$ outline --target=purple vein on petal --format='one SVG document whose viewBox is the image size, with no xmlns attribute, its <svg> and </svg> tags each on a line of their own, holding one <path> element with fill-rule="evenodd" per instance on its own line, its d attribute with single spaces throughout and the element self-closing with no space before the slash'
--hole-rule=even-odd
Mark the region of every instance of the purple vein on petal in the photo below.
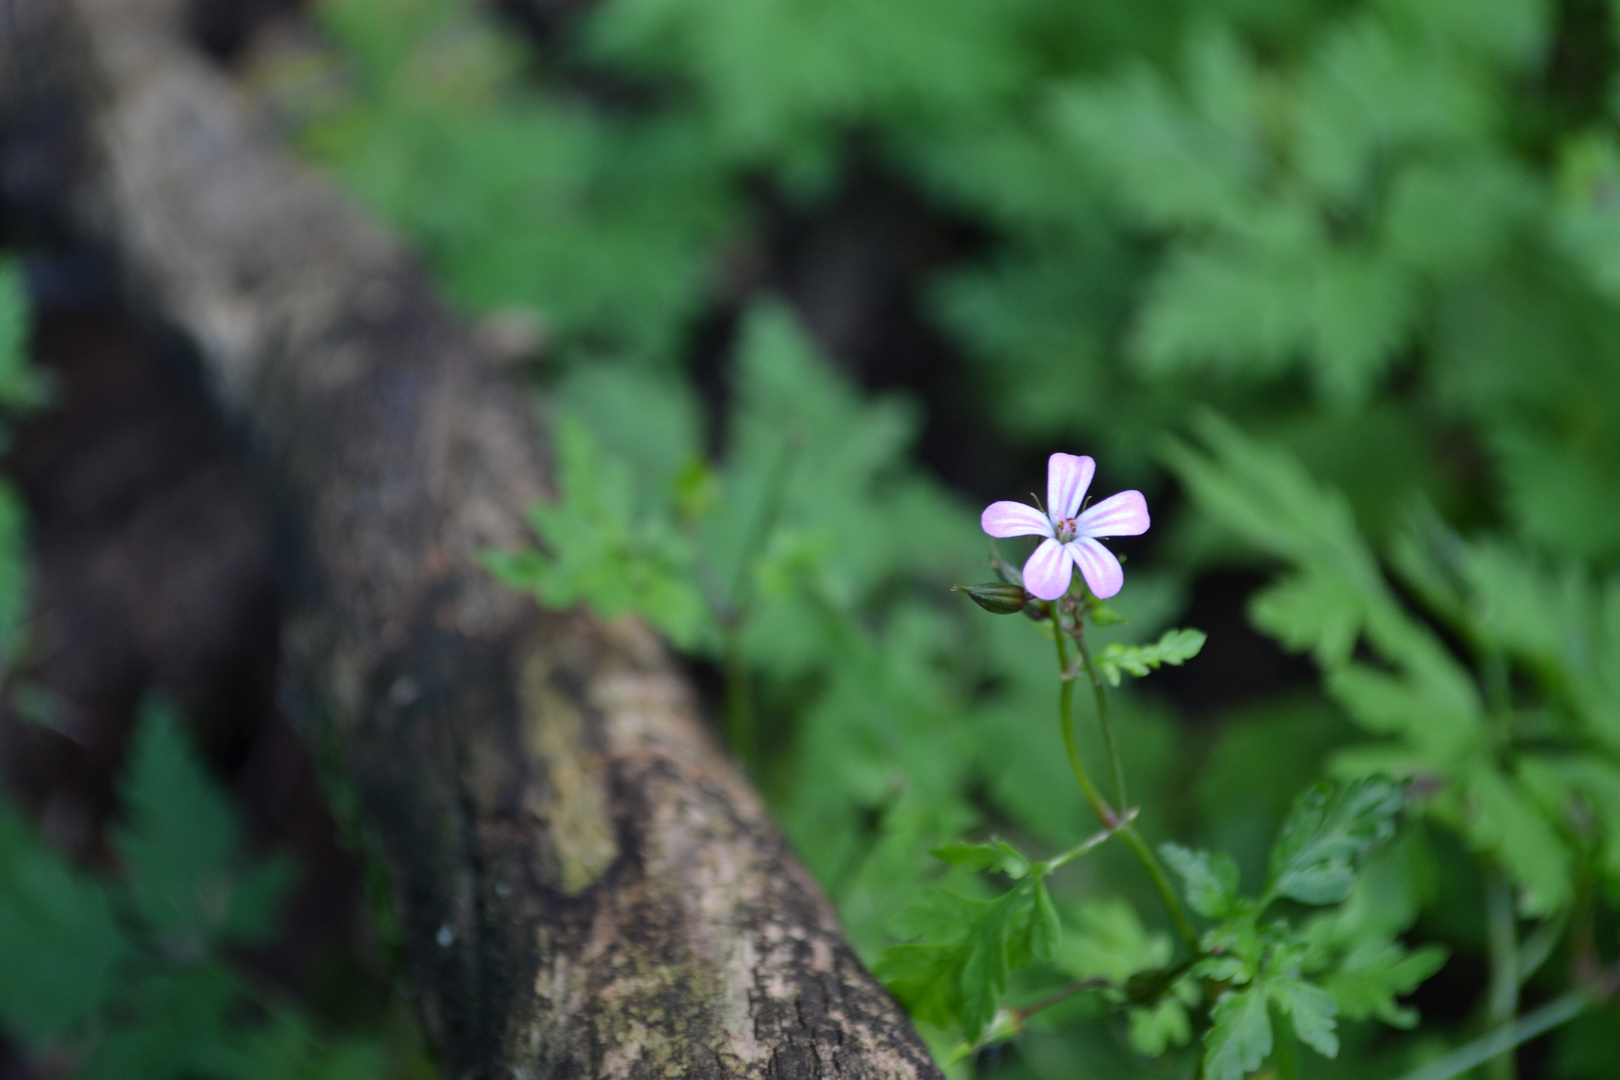
<svg viewBox="0 0 1620 1080">
<path fill-rule="evenodd" d="M 1149 529 L 1150 519 L 1144 498 L 1139 491 L 1130 490 L 1121 492 L 1091 506 L 1077 519 L 1076 528 L 1081 535 L 1108 537 L 1139 535 Z"/>
<path fill-rule="evenodd" d="M 1031 506 L 1009 501 L 998 501 L 987 507 L 981 517 L 981 526 L 984 532 L 993 537 L 1003 538 L 1030 535 L 1049 537 L 1053 535 L 1052 526 L 1046 515 Z"/>
<path fill-rule="evenodd" d="M 1079 456 L 1062 453 L 1053 453 L 1049 458 L 1048 481 L 1048 512 L 1054 521 L 1075 517 L 1095 473 L 1095 461 L 1088 456 Z"/>
</svg>

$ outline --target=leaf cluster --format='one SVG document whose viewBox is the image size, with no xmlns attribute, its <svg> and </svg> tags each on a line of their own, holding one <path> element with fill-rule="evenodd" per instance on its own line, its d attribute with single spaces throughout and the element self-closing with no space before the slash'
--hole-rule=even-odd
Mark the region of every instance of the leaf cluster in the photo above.
<svg viewBox="0 0 1620 1080">
<path fill-rule="evenodd" d="M 1206 512 L 1289 566 L 1281 579 L 1254 597 L 1249 612 L 1256 625 L 1295 651 L 1308 651 L 1324 670 L 1326 690 L 1375 741 L 1338 755 L 1338 769 L 1348 776 L 1383 771 L 1422 778 L 1437 790 L 1425 808 L 1504 870 L 1520 889 L 1520 911 L 1544 918 L 1568 907 L 1575 893 L 1577 869 L 1595 854 L 1612 882 L 1616 833 L 1620 831 L 1614 718 L 1620 699 L 1611 674 L 1620 651 L 1613 582 L 1597 582 L 1572 562 L 1556 570 L 1526 550 L 1494 540 L 1467 543 L 1422 514 L 1394 546 L 1393 567 L 1446 628 L 1468 643 L 1472 666 L 1451 650 L 1435 626 L 1413 615 L 1386 577 L 1378 558 L 1362 538 L 1342 496 L 1315 483 L 1287 454 L 1249 439 L 1210 418 L 1200 428 L 1208 454 L 1177 446 L 1170 459 Z"/>
<path fill-rule="evenodd" d="M 42 375 L 29 365 L 26 350 L 30 317 L 27 294 L 20 263 L 0 255 L 0 448 L 9 440 L 9 422 L 44 404 L 49 399 L 49 385 Z M 0 671 L 7 669 L 15 656 L 26 613 L 28 597 L 23 506 L 19 495 L 9 483 L 0 482 Z"/>
<path fill-rule="evenodd" d="M 1007 990 L 1010 972 L 1051 958 L 1061 932 L 1058 914 L 1044 880 L 1052 868 L 1046 863 L 1033 861 L 1004 839 L 985 844 L 955 843 L 935 850 L 934 855 L 950 865 L 972 871 L 994 871 L 1013 879 L 1013 887 L 992 899 L 971 898 L 945 888 L 932 889 L 897 922 L 896 930 L 918 939 L 886 949 L 874 971 L 915 1017 L 936 1027 L 961 1030 L 967 1043 L 979 1043 Z"/>
<path fill-rule="evenodd" d="M 1190 968 L 1189 977 L 1203 980 L 1215 995 L 1204 1046 L 1204 1075 L 1213 1080 L 1238 1080 L 1259 1068 L 1275 1049 L 1274 1016 L 1285 1017 L 1295 1038 L 1326 1057 L 1338 1056 L 1338 1017 L 1342 1013 L 1358 1019 L 1372 1016 L 1406 1027 L 1413 1017 L 1396 1004 L 1396 996 L 1408 993 L 1439 968 L 1445 952 L 1432 948 L 1409 953 L 1392 936 L 1406 926 L 1335 913 L 1298 928 L 1285 919 L 1266 920 L 1266 913 L 1281 899 L 1314 906 L 1341 904 L 1351 898 L 1364 859 L 1392 838 L 1405 800 L 1402 784 L 1371 776 L 1337 790 L 1319 783 L 1299 797 L 1272 847 L 1265 883 L 1259 897 L 1248 899 L 1239 894 L 1239 869 L 1229 856 L 1167 844 L 1160 850 L 1181 880 L 1189 906 L 1217 922 L 1203 937 L 1203 956 Z"/>
<path fill-rule="evenodd" d="M 294 874 L 287 859 L 250 860 L 243 855 L 241 826 L 228 799 L 197 762 L 171 712 L 149 705 L 136 730 L 121 791 L 124 816 L 112 843 L 123 875 L 115 879 L 86 873 L 49 848 L 13 808 L 0 808 L 0 987 L 0 1019 L 7 1031 L 38 1052 L 50 1046 L 71 1051 L 79 1078 L 178 1078 L 204 1075 L 235 1080 L 359 1080 L 383 1075 L 384 1051 L 368 1038 L 326 1036 L 294 1005 L 253 985 L 230 959 L 231 951 L 267 942 Z"/>
<path fill-rule="evenodd" d="M 1133 645 L 1117 642 L 1108 644 L 1095 658 L 1095 666 L 1111 686 L 1119 687 L 1122 672 L 1141 677 L 1163 665 L 1180 666 L 1200 652 L 1207 638 L 1203 632 L 1195 629 L 1176 629 L 1165 632 L 1156 643 Z"/>
</svg>

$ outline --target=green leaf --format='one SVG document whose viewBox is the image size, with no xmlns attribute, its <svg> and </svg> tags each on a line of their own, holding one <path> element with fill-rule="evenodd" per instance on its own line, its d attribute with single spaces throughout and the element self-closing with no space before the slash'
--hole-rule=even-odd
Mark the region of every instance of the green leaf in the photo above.
<svg viewBox="0 0 1620 1080">
<path fill-rule="evenodd" d="M 920 938 L 916 941 L 886 949 L 873 970 L 888 988 L 917 1018 L 941 1028 L 962 1027 L 970 1043 L 994 1013 L 997 975 L 1005 987 L 1005 895 L 992 901 L 976 900 L 940 888 L 931 890 L 902 916 L 900 931 Z M 970 961 L 973 965 L 971 983 L 967 972 Z"/>
<path fill-rule="evenodd" d="M 961 1023 L 965 1038 L 971 1042 L 976 1041 L 984 1027 L 991 1021 L 1001 997 L 1005 993 L 1010 966 L 1009 945 L 1013 908 L 1019 903 L 1021 888 L 1002 896 L 989 904 L 981 921 L 969 929 L 959 977 L 962 1000 Z"/>
<path fill-rule="evenodd" d="M 1030 963 L 1042 962 L 1051 958 L 1061 938 L 1061 923 L 1049 891 L 1044 881 L 1037 878 L 1032 885 L 1032 909 L 1029 915 L 1025 935 L 1025 946 L 1023 951 L 1028 957 Z"/>
<path fill-rule="evenodd" d="M 27 618 L 30 595 L 26 509 L 18 492 L 8 483 L 0 481 L 0 674 L 8 671 L 22 640 L 22 632 Z"/>
<path fill-rule="evenodd" d="M 1151 1007 L 1131 1009 L 1128 1014 L 1129 1031 L 1128 1036 L 1131 1046 L 1138 1053 L 1151 1058 L 1162 1057 L 1171 1046 L 1184 1046 L 1191 1040 L 1192 1028 L 1187 1003 L 1175 997 L 1167 997 Z"/>
<path fill-rule="evenodd" d="M 1477 762 L 1463 772 L 1456 787 L 1447 792 L 1439 810 L 1462 831 L 1473 848 L 1493 855 L 1521 889 L 1518 908 L 1526 916 L 1547 916 L 1569 902 L 1574 889 L 1572 855 L 1532 796 L 1514 778 L 1504 775 L 1493 762 Z"/>
<path fill-rule="evenodd" d="M 1162 932 L 1149 932 L 1143 925 L 1134 907 L 1122 898 L 1089 900 L 1074 911 L 1075 930 L 1064 936 L 1056 957 L 1057 964 L 1066 973 L 1079 980 L 1102 978 L 1122 987 L 1133 974 L 1161 969 L 1171 958 L 1174 949 L 1170 938 Z"/>
<path fill-rule="evenodd" d="M 531 592 L 547 607 L 565 608 L 584 601 L 608 619 L 630 610 L 641 615 L 683 648 L 713 647 L 719 631 L 708 603 L 694 580 L 692 548 L 666 516 L 639 514 L 631 469 L 602 453 L 590 431 L 571 417 L 562 417 L 556 428 L 560 494 L 556 502 L 531 507 L 530 519 L 547 552 L 488 553 L 483 559 L 487 568 L 509 586 Z"/>
<path fill-rule="evenodd" d="M 1317 581 L 1310 589 L 1335 603 L 1335 615 L 1319 622 L 1342 640 L 1346 621 L 1362 626 L 1370 616 L 1381 616 L 1388 590 L 1376 559 L 1360 535 L 1348 501 L 1342 494 L 1317 482 L 1289 452 L 1249 437 L 1215 413 L 1203 413 L 1194 426 L 1208 454 L 1176 442 L 1167 447 L 1164 457 L 1202 509 L 1221 525 L 1258 550 L 1286 560 L 1317 575 L 1344 583 L 1329 592 Z M 1286 609 L 1297 614 L 1308 609 L 1305 603 L 1291 602 Z"/>
<path fill-rule="evenodd" d="M 10 806 L 0 806 L 0 957 L 0 1016 L 10 1030 L 35 1043 L 74 1034 L 105 1008 L 118 985 L 120 969 L 131 953 L 131 946 L 117 922 L 107 888 L 73 868 L 63 857 L 45 848 Z"/>
<path fill-rule="evenodd" d="M 1330 668 L 1342 665 L 1349 660 L 1361 630 L 1364 614 L 1363 600 L 1352 583 L 1335 574 L 1309 569 L 1286 576 L 1254 594 L 1249 601 L 1248 612 L 1253 624 L 1294 652 L 1311 651 L 1318 664 Z"/>
<path fill-rule="evenodd" d="M 1332 1058 L 1337 1056 L 1339 1045 L 1336 1029 L 1337 1004 L 1332 994 L 1322 988 L 1295 978 L 1278 977 L 1267 980 L 1266 989 L 1271 998 L 1291 1021 L 1295 1033 L 1301 1041 L 1326 1057 Z"/>
<path fill-rule="evenodd" d="M 1238 1080 L 1257 1069 L 1271 1053 L 1273 1040 L 1266 987 L 1261 983 L 1238 990 L 1227 990 L 1218 1000 L 1212 1012 L 1212 1025 L 1205 1036 L 1204 1077 L 1208 1080 Z"/>
<path fill-rule="evenodd" d="M 967 1043 L 975 1043 L 994 1016 L 1007 987 L 1009 972 L 1051 956 L 1061 930 L 1051 899 L 1040 879 L 1031 875 L 994 900 L 979 901 L 936 888 L 903 915 L 898 929 L 921 940 L 888 948 L 873 969 L 881 980 L 918 1018 L 940 1027 L 959 1026 Z"/>
<path fill-rule="evenodd" d="M 1270 855 L 1266 897 L 1286 897 L 1308 904 L 1335 904 L 1349 896 L 1355 880 L 1355 860 L 1394 835 L 1396 819 L 1404 805 L 1404 787 L 1382 776 L 1358 780 L 1337 793 L 1327 784 L 1316 784 L 1299 797 L 1283 827 Z"/>
<path fill-rule="evenodd" d="M 287 1008 L 275 1009 L 267 1024 L 250 1030 L 230 1033 L 230 1037 L 198 1055 L 200 1068 L 229 1080 L 378 1080 L 385 1075 L 383 1048 L 370 1038 L 324 1039 L 301 1013 Z"/>
<path fill-rule="evenodd" d="M 1448 657 L 1434 657 L 1438 662 L 1429 662 L 1422 652 L 1412 651 L 1402 656 L 1404 670 L 1397 673 L 1382 671 L 1365 664 L 1350 663 L 1328 675 L 1327 689 L 1361 727 L 1378 735 L 1402 735 L 1417 754 L 1443 768 L 1467 754 L 1482 739 L 1483 709 L 1475 687 L 1467 671 Z"/>
<path fill-rule="evenodd" d="M 1183 880 L 1183 891 L 1191 907 L 1200 914 L 1213 918 L 1220 918 L 1230 913 L 1236 905 L 1239 874 L 1237 864 L 1225 853 L 1189 849 L 1173 843 L 1166 843 L 1160 847 L 1161 856 Z"/>
<path fill-rule="evenodd" d="M 981 844 L 960 842 L 949 844 L 933 849 L 932 854 L 946 863 L 975 871 L 993 869 L 1015 879 L 1024 877 L 1031 869 L 1030 860 L 1014 846 L 997 838 L 994 842 Z"/>
<path fill-rule="evenodd" d="M 1414 1027 L 1418 1019 L 1416 1010 L 1398 1005 L 1396 998 L 1410 993 L 1445 965 L 1447 954 L 1442 947 L 1428 946 L 1409 952 L 1393 941 L 1373 939 L 1357 943 L 1349 950 L 1338 967 L 1322 979 L 1324 987 L 1333 997 L 1341 1014 L 1352 1020 L 1375 1018 L 1391 1026 L 1406 1029 Z"/>
<path fill-rule="evenodd" d="M 1122 671 L 1141 678 L 1164 664 L 1179 666 L 1199 653 L 1208 637 L 1203 632 L 1195 629 L 1174 629 L 1165 632 L 1157 642 L 1147 645 L 1110 644 L 1096 657 L 1097 668 L 1113 687 L 1120 684 Z"/>
<path fill-rule="evenodd" d="M 228 921 L 233 891 L 233 877 L 241 833 L 234 806 L 197 759 L 170 709 L 151 701 L 144 706 L 137 725 L 122 786 L 125 819 L 115 835 L 115 845 L 127 868 L 129 891 L 143 920 L 177 949 L 196 950 Z"/>
<path fill-rule="evenodd" d="M 298 876 L 297 866 L 291 858 L 277 854 L 237 876 L 221 933 L 225 941 L 250 945 L 266 943 L 273 938 L 282 907 Z"/>
<path fill-rule="evenodd" d="M 43 377 L 28 365 L 26 345 L 30 322 L 27 292 L 19 263 L 9 258 L 0 258 L 0 408 L 16 412 L 28 411 L 45 403 L 48 397 Z"/>
<path fill-rule="evenodd" d="M 152 1080 L 175 1080 L 200 1075 L 220 1075 L 232 1080 L 232 1070 L 220 1068 L 236 1039 L 229 1022 L 232 1010 L 243 997 L 240 976 L 220 963 L 193 963 L 148 976 L 130 987 L 78 1074 L 84 1080 L 125 1080 L 131 1076 Z"/>
</svg>

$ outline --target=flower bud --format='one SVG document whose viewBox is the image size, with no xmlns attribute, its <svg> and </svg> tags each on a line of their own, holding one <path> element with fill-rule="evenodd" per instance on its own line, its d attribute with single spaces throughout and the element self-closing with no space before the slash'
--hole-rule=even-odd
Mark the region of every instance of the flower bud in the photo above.
<svg viewBox="0 0 1620 1080">
<path fill-rule="evenodd" d="M 965 592 L 982 608 L 994 614 L 1014 614 L 1022 610 L 1032 597 L 1022 586 L 1008 583 L 995 582 L 976 585 L 970 587 L 954 586 L 953 591 Z"/>
</svg>

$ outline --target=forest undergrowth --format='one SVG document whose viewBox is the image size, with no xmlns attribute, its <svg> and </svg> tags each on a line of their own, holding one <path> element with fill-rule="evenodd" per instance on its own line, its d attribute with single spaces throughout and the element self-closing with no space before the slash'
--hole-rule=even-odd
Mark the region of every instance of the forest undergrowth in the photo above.
<svg viewBox="0 0 1620 1080">
<path fill-rule="evenodd" d="M 906 1005 L 953 1076 L 1606 1078 L 1615 1059 L 1620 822 L 1620 13 L 1598 0 L 1160 1 L 1123 10 L 1058 0 L 608 1 L 522 29 L 459 0 L 323 0 L 299 29 L 274 28 L 239 58 L 245 79 L 305 154 L 414 245 L 496 354 L 523 368 L 557 444 L 558 500 L 531 509 L 535 547 L 487 554 L 488 569 L 545 605 L 640 615 L 663 633 L 706 690 L 716 724 L 837 906 L 855 947 Z M 1029 576 L 1030 543 L 975 517 L 989 500 L 1034 498 L 1056 544 L 1085 516 L 1047 492 L 1051 453 L 1088 455 L 1100 491 L 1137 490 L 1153 521 L 1103 549 L 1123 558 L 1123 584 L 1082 560 L 1053 595 Z M 0 1011 L 20 1035 L 107 1045 L 85 1001 L 53 1027 L 12 1011 L 0 980 Z M 375 1075 L 381 1060 L 311 1034 L 335 1075 Z"/>
</svg>

